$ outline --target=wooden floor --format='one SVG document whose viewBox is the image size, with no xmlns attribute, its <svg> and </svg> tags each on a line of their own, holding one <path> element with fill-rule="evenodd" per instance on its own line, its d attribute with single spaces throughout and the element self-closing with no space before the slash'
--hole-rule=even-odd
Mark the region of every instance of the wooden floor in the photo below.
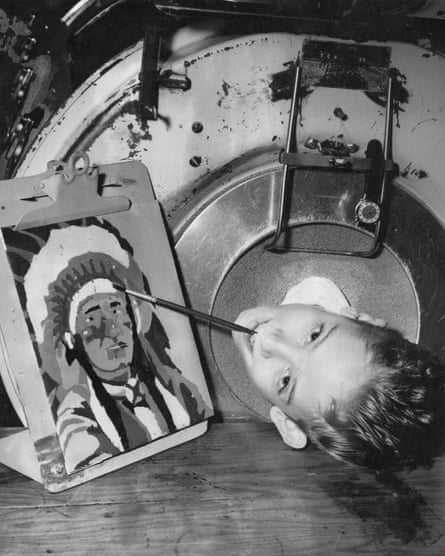
<svg viewBox="0 0 445 556">
<path fill-rule="evenodd" d="M 238 423 L 213 424 L 204 436 L 157 456 L 135 464 L 62 493 L 50 494 L 38 484 L 4 467 L 0 467 L 0 554 L 7 556 L 34 554 L 76 555 L 235 556 L 253 555 L 260 556 L 321 554 L 398 554 L 445 555 L 445 457 L 430 470 L 419 470 L 394 478 L 377 479 L 374 475 L 342 464 L 314 449 L 295 452 L 284 446 L 267 423 Z"/>
</svg>

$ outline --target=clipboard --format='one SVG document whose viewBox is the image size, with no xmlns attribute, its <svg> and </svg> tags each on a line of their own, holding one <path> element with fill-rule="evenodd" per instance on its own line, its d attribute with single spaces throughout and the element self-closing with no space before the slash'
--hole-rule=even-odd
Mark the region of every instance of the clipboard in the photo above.
<svg viewBox="0 0 445 556">
<path fill-rule="evenodd" d="M 144 165 L 135 161 L 97 166 L 92 166 L 85 152 L 78 152 L 68 162 L 50 161 L 46 173 L 31 177 L 0 181 L 0 224 L 2 235 L 0 254 L 0 277 L 3 293 L 0 309 L 0 371 L 7 393 L 25 428 L 0 438 L 0 462 L 44 485 L 51 492 L 62 491 L 190 440 L 206 432 L 213 409 L 188 316 L 118 297 L 110 285 L 113 281 L 132 286 L 183 305 L 184 299 L 159 204 L 155 198 L 149 174 Z"/>
</svg>

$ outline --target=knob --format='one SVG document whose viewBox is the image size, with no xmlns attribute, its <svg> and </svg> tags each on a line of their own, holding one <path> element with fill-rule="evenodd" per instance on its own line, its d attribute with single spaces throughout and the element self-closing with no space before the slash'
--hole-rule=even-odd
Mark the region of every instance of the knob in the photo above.
<svg viewBox="0 0 445 556">
<path fill-rule="evenodd" d="M 355 211 L 358 219 L 361 223 L 366 224 L 375 224 L 379 220 L 381 213 L 380 206 L 376 203 L 370 200 L 362 199 L 357 203 Z"/>
</svg>

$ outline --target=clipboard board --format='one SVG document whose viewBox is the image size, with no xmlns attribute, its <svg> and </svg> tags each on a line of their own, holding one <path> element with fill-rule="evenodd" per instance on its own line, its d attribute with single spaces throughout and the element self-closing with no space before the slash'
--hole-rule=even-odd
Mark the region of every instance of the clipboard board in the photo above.
<svg viewBox="0 0 445 556">
<path fill-rule="evenodd" d="M 25 427 L 0 439 L 0 462 L 41 483 L 51 492 L 62 491 L 205 434 L 213 409 L 188 317 L 132 299 L 113 289 L 114 283 L 185 304 L 159 204 L 155 198 L 149 174 L 144 164 L 131 161 L 92 167 L 86 153 L 79 152 L 67 162 L 50 161 L 46 173 L 31 177 L 0 181 L 0 223 L 2 238 L 0 253 L 0 277 L 3 293 L 0 309 L 0 371 L 7 393 Z"/>
</svg>

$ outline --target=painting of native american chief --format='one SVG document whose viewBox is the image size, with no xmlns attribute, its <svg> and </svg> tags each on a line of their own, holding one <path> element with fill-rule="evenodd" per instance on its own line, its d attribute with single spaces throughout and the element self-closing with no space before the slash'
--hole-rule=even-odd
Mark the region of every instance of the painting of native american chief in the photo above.
<svg viewBox="0 0 445 556">
<path fill-rule="evenodd" d="M 212 412 L 198 375 L 183 372 L 171 358 L 171 341 L 156 311 L 149 303 L 127 296 L 125 289 L 150 294 L 150 284 L 134 257 L 131 246 L 109 222 L 95 217 L 79 221 L 35 228 L 23 231 L 3 230 L 7 254 L 35 349 L 54 420 L 67 471 L 72 472 L 151 442 L 208 418 Z"/>
</svg>

